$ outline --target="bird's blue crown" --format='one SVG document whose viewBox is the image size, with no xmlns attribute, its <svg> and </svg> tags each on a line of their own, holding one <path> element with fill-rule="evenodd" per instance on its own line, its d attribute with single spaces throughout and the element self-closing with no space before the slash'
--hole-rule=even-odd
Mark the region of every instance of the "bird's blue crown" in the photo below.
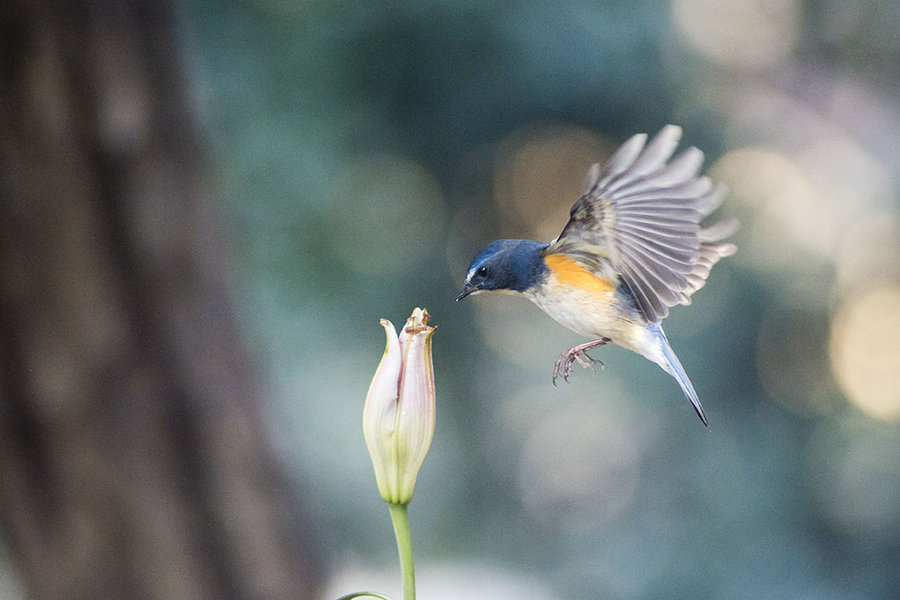
<svg viewBox="0 0 900 600">
<path fill-rule="evenodd" d="M 472 262 L 467 275 L 467 284 L 478 290 L 509 290 L 523 292 L 537 284 L 545 274 L 546 266 L 540 253 L 548 244 L 529 240 L 507 239 L 492 242 L 481 251 Z"/>
</svg>

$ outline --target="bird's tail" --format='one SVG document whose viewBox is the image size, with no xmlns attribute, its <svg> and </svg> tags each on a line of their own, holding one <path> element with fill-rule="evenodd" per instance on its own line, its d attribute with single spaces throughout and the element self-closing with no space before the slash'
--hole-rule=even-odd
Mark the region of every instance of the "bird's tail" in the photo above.
<svg viewBox="0 0 900 600">
<path fill-rule="evenodd" d="M 674 353 L 660 325 L 656 323 L 648 327 L 659 341 L 663 356 L 663 361 L 659 365 L 677 380 L 686 397 L 689 399 L 698 416 L 707 428 L 709 427 L 708 421 L 702 406 L 695 390 L 676 355 Z"/>
</svg>

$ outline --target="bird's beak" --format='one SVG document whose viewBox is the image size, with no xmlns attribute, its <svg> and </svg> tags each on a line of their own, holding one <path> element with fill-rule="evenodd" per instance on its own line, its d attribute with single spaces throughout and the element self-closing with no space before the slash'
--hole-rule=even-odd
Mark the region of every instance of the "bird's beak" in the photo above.
<svg viewBox="0 0 900 600">
<path fill-rule="evenodd" d="M 466 282 L 463 288 L 457 297 L 456 302 L 461 300 L 476 290 L 475 286 L 468 282 Z"/>
</svg>

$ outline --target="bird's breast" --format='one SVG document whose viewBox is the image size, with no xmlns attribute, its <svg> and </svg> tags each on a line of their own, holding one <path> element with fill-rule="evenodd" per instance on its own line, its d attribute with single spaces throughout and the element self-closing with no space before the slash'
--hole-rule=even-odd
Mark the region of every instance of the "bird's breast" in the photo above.
<svg viewBox="0 0 900 600">
<path fill-rule="evenodd" d="M 614 281 L 594 274 L 586 269 L 574 259 L 563 255 L 549 255 L 544 258 L 547 267 L 545 278 L 525 294 L 551 317 L 569 329 L 587 337 L 607 337 L 620 344 L 630 346 L 629 340 L 636 334 L 636 328 L 644 329 L 636 321 L 637 316 Z"/>
</svg>

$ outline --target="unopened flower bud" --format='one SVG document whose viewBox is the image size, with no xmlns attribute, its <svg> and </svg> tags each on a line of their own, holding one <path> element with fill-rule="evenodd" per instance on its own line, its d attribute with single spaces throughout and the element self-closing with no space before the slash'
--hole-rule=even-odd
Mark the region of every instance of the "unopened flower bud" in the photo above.
<svg viewBox="0 0 900 600">
<path fill-rule="evenodd" d="M 373 377 L 365 402 L 363 421 L 364 437 L 373 462 L 378 487 L 383 499 L 390 504 L 407 504 L 411 499 L 417 475 L 431 444 L 435 422 L 435 392 L 431 345 L 431 339 L 435 328 L 428 326 L 428 313 L 425 309 L 416 308 L 399 335 L 390 321 L 383 318 L 380 322 L 385 330 L 387 341 L 385 351 Z"/>
</svg>

